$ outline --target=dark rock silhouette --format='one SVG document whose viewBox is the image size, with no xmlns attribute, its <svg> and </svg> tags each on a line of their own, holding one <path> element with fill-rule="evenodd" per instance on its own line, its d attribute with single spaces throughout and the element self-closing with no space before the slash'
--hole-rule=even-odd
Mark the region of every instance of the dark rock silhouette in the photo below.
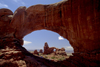
<svg viewBox="0 0 100 67">
<path fill-rule="evenodd" d="M 33 54 L 37 54 L 38 56 L 39 52 L 36 50 L 35 49 Z"/>
<path fill-rule="evenodd" d="M 67 1 L 65 0 L 54 4 L 46 5 L 37 5 L 31 6 L 28 8 L 24 7 L 20 7 L 13 13 L 11 10 L 3 8 L 4 9 L 0 9 L 0 66 L 3 67 L 1 66 L 7 67 L 8 64 L 9 65 L 13 65 L 9 67 L 11 67 L 25 65 L 28 67 L 69 67 L 78 67 L 76 66 L 83 67 L 100 67 L 100 7 L 100 1 L 98 0 L 69 0 Z M 56 32 L 65 38 L 69 40 L 70 43 L 74 50 L 73 56 L 68 59 L 64 60 L 65 61 L 60 61 L 56 63 L 52 61 L 46 60 L 47 59 L 37 57 L 31 54 L 24 49 L 21 45 L 23 45 L 23 37 L 28 34 L 36 30 L 40 30 L 43 29 L 50 30 Z M 21 65 L 20 63 L 21 61 Z M 4 66 L 5 64 L 6 66 Z"/>
<path fill-rule="evenodd" d="M 53 50 L 57 48 L 53 47 L 49 47 L 48 43 L 46 42 L 44 46 L 44 53 L 42 54 L 50 54 L 54 52 Z"/>
<path fill-rule="evenodd" d="M 44 53 L 42 54 L 51 54 L 52 53 L 56 55 L 66 55 L 67 57 L 66 51 L 65 53 L 65 48 L 57 49 L 59 48 L 53 47 L 49 47 L 48 43 L 46 42 L 45 41 L 44 48 Z M 54 50 L 55 48 L 55 52 Z"/>
<path fill-rule="evenodd" d="M 48 51 L 49 47 L 47 41 L 44 46 L 44 54 L 48 54 Z"/>
<path fill-rule="evenodd" d="M 40 48 L 39 53 L 43 53 L 43 50 L 41 49 Z"/>
</svg>

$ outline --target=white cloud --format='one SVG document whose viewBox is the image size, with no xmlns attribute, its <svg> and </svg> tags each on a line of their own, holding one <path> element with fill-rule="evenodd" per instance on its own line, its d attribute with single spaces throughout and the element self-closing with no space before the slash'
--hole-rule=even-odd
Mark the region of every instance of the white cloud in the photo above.
<svg viewBox="0 0 100 67">
<path fill-rule="evenodd" d="M 58 40 L 64 40 L 64 38 L 60 36 L 59 35 Z"/>
<path fill-rule="evenodd" d="M 1 3 L 0 2 L 0 7 L 3 8 L 8 8 L 8 5 Z"/>
<path fill-rule="evenodd" d="M 68 50 L 73 50 L 73 47 L 69 46 L 66 46 L 65 49 Z"/>
<path fill-rule="evenodd" d="M 25 3 L 21 0 L 12 0 L 15 2 L 19 4 L 25 5 Z"/>
<path fill-rule="evenodd" d="M 26 45 L 31 43 L 33 42 L 28 41 L 24 41 L 24 45 Z"/>
</svg>

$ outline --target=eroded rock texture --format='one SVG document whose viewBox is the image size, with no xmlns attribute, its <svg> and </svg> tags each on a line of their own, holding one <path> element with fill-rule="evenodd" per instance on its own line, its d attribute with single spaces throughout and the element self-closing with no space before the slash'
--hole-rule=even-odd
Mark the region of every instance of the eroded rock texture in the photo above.
<svg viewBox="0 0 100 67">
<path fill-rule="evenodd" d="M 67 57 L 66 51 L 65 53 L 65 48 L 63 48 L 59 49 L 55 47 L 49 47 L 48 43 L 46 41 L 44 45 L 44 50 L 43 54 L 48 54 L 61 55 L 66 55 Z M 54 52 L 54 50 L 55 50 L 55 51 Z"/>
<path fill-rule="evenodd" d="M 29 62 L 30 58 L 33 58 L 33 56 L 28 55 L 29 61 L 27 58 L 25 61 L 25 57 L 27 57 L 27 54 L 23 53 L 24 51 L 26 52 L 21 45 L 23 45 L 23 37 L 28 34 L 36 30 L 39 30 L 44 29 L 53 31 L 58 33 L 65 38 L 69 40 L 70 43 L 74 50 L 74 52 L 73 56 L 66 60 L 62 62 L 57 62 L 61 64 L 60 66 L 58 63 L 58 67 L 61 66 L 61 67 L 70 66 L 70 67 L 77 66 L 83 67 L 86 66 L 100 66 L 100 34 L 99 36 L 100 30 L 100 1 L 98 0 L 69 0 L 67 1 L 65 0 L 58 3 L 47 5 L 38 5 L 30 6 L 29 8 L 23 7 L 19 7 L 13 14 L 11 10 L 7 9 L 0 9 L 0 53 L 2 53 L 3 53 L 2 55 L 0 54 L 0 64 L 1 66 L 6 64 L 10 64 L 11 62 L 11 65 L 15 64 L 15 66 L 19 66 L 17 62 L 7 61 L 5 57 L 9 58 L 8 57 L 13 58 L 12 54 L 17 56 L 16 59 L 18 56 L 14 53 L 10 52 L 10 49 L 13 49 L 14 52 L 19 51 L 16 53 L 20 54 L 19 56 L 22 57 L 18 60 L 22 60 L 24 65 L 26 62 L 27 67 L 29 66 L 30 67 L 30 63 L 31 65 L 33 61 L 32 61 Z M 36 64 L 34 63 L 33 65 L 37 67 L 43 63 L 44 63 L 45 66 L 50 67 L 50 65 L 57 67 L 55 62 L 47 61 L 51 63 L 52 64 L 48 64 L 46 61 L 48 60 L 43 60 L 43 61 L 39 58 L 35 58 L 34 62 L 36 62 Z M 11 53 L 7 53 L 7 57 L 6 54 L 1 50 L 8 48 L 6 47 L 9 47 L 9 52 Z M 3 65 L 3 62 L 2 60 L 6 61 L 5 62 Z M 6 49 L 5 52 L 7 52 L 8 51 Z M 54 66 L 53 64 L 54 62 Z M 23 52 L 20 52 L 21 51 Z"/>
<path fill-rule="evenodd" d="M 44 53 L 42 54 L 50 54 L 54 52 L 54 49 L 57 49 L 54 47 L 49 47 L 48 43 L 46 42 L 44 45 Z"/>
<path fill-rule="evenodd" d="M 35 49 L 33 54 L 37 54 L 38 56 L 39 52 L 36 50 Z"/>
<path fill-rule="evenodd" d="M 56 48 L 56 50 L 54 52 L 55 55 L 66 55 L 67 56 L 65 49 L 63 48 L 60 49 Z"/>
<path fill-rule="evenodd" d="M 41 49 L 40 48 L 39 53 L 43 53 L 43 50 Z"/>
</svg>

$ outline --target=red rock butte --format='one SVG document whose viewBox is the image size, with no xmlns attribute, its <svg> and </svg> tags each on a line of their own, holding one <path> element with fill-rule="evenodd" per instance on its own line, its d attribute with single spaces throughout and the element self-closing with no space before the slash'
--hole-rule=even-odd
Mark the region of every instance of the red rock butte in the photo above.
<svg viewBox="0 0 100 67">
<path fill-rule="evenodd" d="M 100 1 L 98 0 L 66 0 L 53 4 L 48 5 L 44 5 L 38 4 L 40 5 L 34 5 L 27 8 L 25 6 L 21 7 L 20 7 L 13 13 L 11 10 L 7 9 L 4 8 L 0 9 L 0 47 L 1 51 L 0 52 L 3 53 L 3 50 L 9 47 L 8 49 L 15 49 L 22 52 L 22 55 L 20 52 L 20 57 L 24 56 L 22 60 L 26 62 L 27 62 L 27 67 L 29 66 L 30 67 L 26 59 L 25 58 L 27 54 L 28 56 L 29 59 L 29 56 L 33 57 L 32 55 L 28 53 L 21 45 L 23 45 L 23 37 L 28 34 L 34 31 L 43 29 L 50 30 L 56 32 L 65 38 L 69 41 L 74 50 L 73 56 L 63 61 L 55 63 L 55 62 L 50 61 L 46 60 L 47 59 L 40 61 L 44 58 L 35 57 L 34 55 L 35 59 L 34 60 L 37 64 L 33 63 L 35 64 L 32 66 L 39 65 L 38 61 L 42 63 L 40 64 L 44 63 L 45 66 L 50 67 L 52 67 L 49 65 L 53 65 L 54 67 L 67 66 L 77 66 L 81 67 L 97 66 L 99 67 L 100 65 Z M 0 54 L 0 59 L 5 60 L 5 62 L 0 64 L 2 66 L 7 62 L 3 57 L 4 57 L 6 57 L 6 53 L 5 55 L 4 53 L 2 58 L 2 54 L 1 56 Z M 18 65 L 19 67 L 18 63 L 15 62 L 15 63 L 10 62 L 6 64 L 12 64 L 16 66 Z M 48 64 L 46 61 L 50 62 L 52 64 Z M 23 53 L 26 51 L 26 53 Z M 58 66 L 55 65 L 59 64 L 58 65 Z M 38 67 L 40 66 L 35 66 Z M 10 58 L 12 58 L 11 56 Z"/>
</svg>

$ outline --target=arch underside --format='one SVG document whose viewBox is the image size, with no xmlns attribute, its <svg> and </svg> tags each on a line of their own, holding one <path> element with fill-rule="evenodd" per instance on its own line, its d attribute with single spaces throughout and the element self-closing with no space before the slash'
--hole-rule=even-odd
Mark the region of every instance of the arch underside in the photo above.
<svg viewBox="0 0 100 67">
<path fill-rule="evenodd" d="M 83 54 L 82 56 L 88 53 L 91 55 L 91 53 L 99 53 L 100 51 L 100 35 L 99 37 L 100 29 L 100 14 L 99 1 L 97 0 L 69 0 L 67 1 L 65 0 L 58 3 L 47 5 L 35 5 L 28 7 L 30 8 L 23 7 L 19 7 L 14 13 L 14 15 L 11 10 L 5 9 L 0 9 L 0 33 L 0 39 L 7 39 L 7 41 L 10 37 L 13 41 L 15 40 L 19 41 L 20 44 L 22 44 L 23 40 L 22 40 L 24 36 L 36 30 L 47 29 L 45 30 L 50 30 L 56 32 L 65 38 L 68 39 L 71 45 L 74 49 L 74 56 L 80 56 L 80 53 Z M 100 62 L 100 58 L 98 58 L 99 60 Z M 95 59 L 97 56 L 96 54 Z M 0 42 L 2 42 L 1 40 Z"/>
</svg>

